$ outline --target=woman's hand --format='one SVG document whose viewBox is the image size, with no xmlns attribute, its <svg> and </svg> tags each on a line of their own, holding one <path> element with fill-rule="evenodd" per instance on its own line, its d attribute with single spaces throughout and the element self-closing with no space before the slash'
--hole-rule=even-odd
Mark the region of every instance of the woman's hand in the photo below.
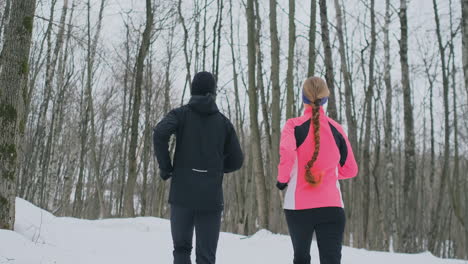
<svg viewBox="0 0 468 264">
<path fill-rule="evenodd" d="M 284 190 L 288 185 L 288 183 L 282 183 L 278 181 L 276 185 L 276 187 L 280 190 Z"/>
</svg>

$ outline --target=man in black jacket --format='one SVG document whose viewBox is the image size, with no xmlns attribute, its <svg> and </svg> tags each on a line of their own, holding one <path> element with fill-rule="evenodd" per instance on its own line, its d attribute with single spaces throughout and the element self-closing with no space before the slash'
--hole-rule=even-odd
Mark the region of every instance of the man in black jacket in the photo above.
<svg viewBox="0 0 468 264">
<path fill-rule="evenodd" d="M 217 245 L 219 236 L 221 221 L 221 213 L 224 206 L 222 185 L 223 175 L 240 169 L 243 162 L 243 156 L 237 136 L 232 124 L 224 115 L 220 113 L 215 102 L 216 88 L 216 82 L 214 76 L 206 71 L 195 74 L 192 84 L 191 92 L 192 96 L 188 104 L 170 111 L 155 128 L 153 137 L 156 156 L 159 164 L 161 178 L 165 180 L 172 178 L 169 197 L 169 202 L 171 206 L 171 229 L 174 246 L 174 264 L 191 264 L 190 258 L 192 247 L 192 240 L 194 228 L 196 233 L 196 264 L 211 264 L 215 263 Z M 169 140 L 172 134 L 176 134 L 176 146 L 173 165 L 169 153 Z"/>
</svg>

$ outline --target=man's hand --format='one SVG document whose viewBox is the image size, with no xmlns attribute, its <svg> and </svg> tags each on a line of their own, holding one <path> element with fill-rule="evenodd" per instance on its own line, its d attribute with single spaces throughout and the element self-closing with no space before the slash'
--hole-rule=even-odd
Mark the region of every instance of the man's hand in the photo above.
<svg viewBox="0 0 468 264">
<path fill-rule="evenodd" d="M 163 171 L 165 170 L 160 170 L 160 177 L 165 181 L 172 177 L 173 173 L 174 172 Z"/>
</svg>

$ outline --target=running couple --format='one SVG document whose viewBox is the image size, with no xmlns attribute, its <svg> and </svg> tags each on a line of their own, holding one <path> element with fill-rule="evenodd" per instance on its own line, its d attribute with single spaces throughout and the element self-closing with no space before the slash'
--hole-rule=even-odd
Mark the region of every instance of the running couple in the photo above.
<svg viewBox="0 0 468 264">
<path fill-rule="evenodd" d="M 215 102 L 216 90 L 216 81 L 212 74 L 207 72 L 200 72 L 195 75 L 191 87 L 191 98 L 188 104 L 170 111 L 154 129 L 154 147 L 160 170 L 161 177 L 165 180 L 172 178 L 169 197 L 171 208 L 171 229 L 174 247 L 174 264 L 190 264 L 193 232 L 196 231 L 196 264 L 215 264 L 223 204 L 222 182 L 224 173 L 229 173 L 240 169 L 243 163 L 243 154 L 233 124 L 219 111 Z M 342 198 L 338 180 L 356 177 L 358 169 L 351 146 L 343 129 L 337 122 L 326 116 L 323 107 L 329 96 L 329 91 L 325 81 L 317 77 L 310 77 L 304 83 L 302 92 L 305 109 L 303 116 L 287 120 L 281 135 L 280 148 L 280 163 L 278 167 L 277 188 L 284 190 L 287 186 L 284 203 L 284 210 L 293 246 L 295 264 L 307 264 L 311 261 L 310 250 L 313 235 L 315 231 L 319 250 L 321 264 L 339 264 L 341 260 L 341 251 L 345 222 L 345 217 Z M 169 140 L 172 134 L 176 134 L 176 146 L 173 164 L 169 152 Z"/>
</svg>

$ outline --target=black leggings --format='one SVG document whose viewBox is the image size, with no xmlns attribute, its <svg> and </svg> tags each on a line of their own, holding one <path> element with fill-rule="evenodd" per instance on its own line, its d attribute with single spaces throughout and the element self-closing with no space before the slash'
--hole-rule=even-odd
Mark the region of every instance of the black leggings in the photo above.
<svg viewBox="0 0 468 264">
<path fill-rule="evenodd" d="M 343 236 L 345 224 L 345 214 L 343 208 L 337 207 L 325 207 L 303 210 L 285 210 L 286 219 L 294 250 L 294 264 L 310 264 L 311 260 L 310 251 L 313 234 L 315 231 L 318 246 L 321 264 L 340 264 L 341 260 L 341 253 Z"/>
<path fill-rule="evenodd" d="M 173 257 L 174 255 L 174 264 L 191 264 L 191 260 L 190 258 L 192 247 L 192 243 L 194 228 L 196 233 L 196 264 L 214 264 L 216 260 L 216 254 L 221 222 L 221 210 L 213 211 L 207 211 L 190 209 L 171 205 L 171 230 L 174 246 Z"/>
</svg>

